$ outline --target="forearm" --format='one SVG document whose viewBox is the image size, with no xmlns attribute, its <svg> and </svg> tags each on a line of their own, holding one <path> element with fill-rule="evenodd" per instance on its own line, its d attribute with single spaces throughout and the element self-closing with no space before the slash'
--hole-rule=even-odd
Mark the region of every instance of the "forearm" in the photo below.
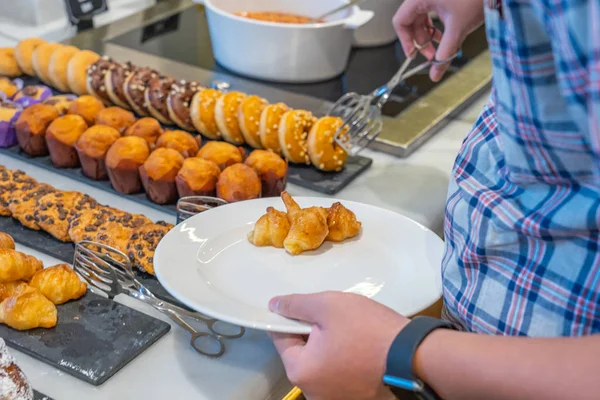
<svg viewBox="0 0 600 400">
<path fill-rule="evenodd" d="M 598 399 L 600 395 L 600 379 L 598 373 L 600 365 L 600 336 L 593 336 L 582 338 L 537 339 L 480 335 L 444 330 L 438 330 L 430 335 L 419 348 L 416 354 L 414 368 L 417 375 L 431 386 L 444 400 L 489 399 L 538 399 L 542 400 L 561 399 Z"/>
</svg>

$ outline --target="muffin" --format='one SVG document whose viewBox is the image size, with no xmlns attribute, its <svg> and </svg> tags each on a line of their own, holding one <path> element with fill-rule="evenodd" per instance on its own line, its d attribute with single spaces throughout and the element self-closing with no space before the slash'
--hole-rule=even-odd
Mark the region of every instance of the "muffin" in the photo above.
<svg viewBox="0 0 600 400">
<path fill-rule="evenodd" d="M 149 146 L 145 140 L 139 137 L 133 136 L 122 137 L 115 141 L 108 151 L 106 157 L 106 169 L 112 185 L 115 190 L 121 193 L 130 194 L 141 192 L 142 184 L 140 178 L 139 167 L 142 166 L 149 156 L 150 152 Z"/>
<path fill-rule="evenodd" d="M 262 189 L 260 180 L 254 169 L 244 164 L 235 164 L 223 170 L 220 175 L 217 184 L 217 196 L 222 199 L 230 203 L 246 200 L 255 199 L 260 197 Z"/>
<path fill-rule="evenodd" d="M 120 138 L 119 132 L 109 126 L 97 125 L 86 130 L 80 137 L 75 146 L 82 167 L 82 171 L 84 175 L 94 180 L 104 180 L 108 178 L 105 162 L 106 153 L 115 141 Z"/>
<path fill-rule="evenodd" d="M 9 101 L 3 101 L 0 97 L 0 148 L 12 147 L 18 143 L 15 130 L 16 122 L 20 116 L 22 109 L 19 105 Z"/>
<path fill-rule="evenodd" d="M 244 163 L 255 170 L 261 181 L 262 189 L 262 197 L 279 197 L 285 189 L 287 181 L 287 163 L 279 156 L 272 152 L 264 150 L 254 150 L 248 157 Z"/>
<path fill-rule="evenodd" d="M 51 123 L 46 132 L 46 140 L 52 163 L 58 168 L 74 168 L 79 166 L 79 159 L 75 148 L 75 144 L 88 127 L 83 118 L 77 115 L 66 115 L 56 119 Z"/>
<path fill-rule="evenodd" d="M 156 148 L 166 148 L 173 149 L 181 153 L 185 158 L 192 157 L 197 154 L 199 148 L 201 143 L 201 138 L 198 136 L 195 137 L 188 132 L 177 130 L 170 131 L 167 131 L 159 137 L 156 143 Z"/>
<path fill-rule="evenodd" d="M 178 193 L 176 185 L 176 177 L 184 162 L 184 157 L 176 150 L 165 148 L 159 148 L 152 152 L 146 161 L 139 169 L 143 186 L 149 199 L 155 203 L 160 204 L 168 204 L 175 203 L 178 198 Z"/>
<path fill-rule="evenodd" d="M 104 104 L 99 100 L 93 96 L 85 95 L 78 98 L 71 103 L 68 110 L 68 114 L 78 115 L 82 117 L 85 121 L 88 126 L 91 126 L 95 124 L 98 113 L 105 108 Z"/>
<path fill-rule="evenodd" d="M 217 164 L 211 161 L 196 157 L 192 157 L 185 160 L 182 167 L 178 173 L 175 179 L 179 197 L 198 196 L 209 196 L 214 197 L 216 194 L 216 185 L 221 171 Z"/>
<path fill-rule="evenodd" d="M 137 121 L 134 114 L 118 107 L 110 107 L 102 110 L 97 114 L 96 120 L 96 124 L 109 126 L 117 130 L 121 135 L 132 125 Z"/>
<path fill-rule="evenodd" d="M 31 156 L 35 157 L 48 155 L 48 149 L 45 138 L 46 131 L 50 124 L 59 117 L 59 113 L 56 108 L 50 105 L 42 104 L 35 104 L 23 110 L 15 126 L 17 139 L 22 151 Z"/>
<path fill-rule="evenodd" d="M 137 136 L 142 138 L 146 140 L 151 147 L 153 147 L 158 139 L 164 132 L 160 124 L 156 119 L 147 117 L 146 118 L 142 118 L 137 121 L 126 130 L 125 136 Z"/>
<path fill-rule="evenodd" d="M 243 148 L 239 148 L 229 143 L 213 141 L 205 144 L 197 154 L 197 157 L 212 161 L 218 165 L 221 170 L 238 163 L 242 163 L 245 155 L 245 152 Z"/>
</svg>

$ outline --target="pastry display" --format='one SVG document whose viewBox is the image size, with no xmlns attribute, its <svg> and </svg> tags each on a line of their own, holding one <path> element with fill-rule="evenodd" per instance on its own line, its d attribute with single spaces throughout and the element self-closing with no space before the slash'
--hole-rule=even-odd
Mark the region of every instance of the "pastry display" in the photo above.
<svg viewBox="0 0 600 400">
<path fill-rule="evenodd" d="M 261 194 L 261 183 L 259 177 L 253 169 L 244 164 L 235 164 L 222 171 L 217 183 L 217 196 L 222 199 L 230 203 L 259 198 Z"/>
<path fill-rule="evenodd" d="M 310 165 L 310 158 L 308 152 L 308 143 L 307 145 L 308 134 L 316 120 L 310 112 L 302 110 L 292 110 L 283 115 L 279 124 L 278 134 L 282 153 L 291 163 L 302 163 Z"/>
<path fill-rule="evenodd" d="M 127 254 L 127 248 L 131 237 L 134 233 L 134 230 L 152 223 L 149 219 L 143 216 L 125 213 L 118 211 L 114 218 L 112 216 L 105 222 L 98 227 L 98 230 L 92 240 L 92 241 L 106 245 L 119 250 L 125 254 Z"/>
<path fill-rule="evenodd" d="M 0 77 L 0 92 L 5 94 L 6 99 L 12 98 L 17 92 L 17 91 L 21 89 L 20 85 L 18 83 L 22 83 L 22 81 L 18 79 L 12 80 L 5 77 Z"/>
<path fill-rule="evenodd" d="M 287 182 L 287 163 L 281 157 L 274 153 L 264 150 L 254 150 L 248 157 L 244 163 L 254 169 L 260 179 L 262 188 L 262 197 L 278 197 L 285 189 Z"/>
<path fill-rule="evenodd" d="M 99 206 L 95 208 L 89 208 L 73 213 L 69 220 L 68 234 L 70 239 L 73 243 L 78 243 L 85 240 L 89 241 L 93 241 L 96 234 L 97 234 L 99 227 L 106 223 L 109 219 L 116 220 L 119 210 L 105 206 Z"/>
<path fill-rule="evenodd" d="M 22 108 L 14 103 L 6 101 L 0 101 L 0 147 L 4 148 L 13 146 L 17 144 L 16 132 L 15 128 L 16 122 L 20 116 Z"/>
<path fill-rule="evenodd" d="M 145 140 L 136 136 L 126 136 L 118 139 L 111 147 L 107 153 L 106 158 L 106 165 L 108 174 L 113 188 L 119 192 L 126 194 L 138 193 L 142 188 L 142 184 L 140 178 L 139 167 L 142 166 L 149 156 L 150 152 L 149 146 Z"/>
<path fill-rule="evenodd" d="M 345 150 L 334 141 L 334 137 L 338 130 L 344 126 L 343 120 L 336 117 L 325 117 L 318 120 L 313 126 L 308 134 L 307 145 L 309 157 L 313 165 L 317 168 L 323 171 L 340 171 L 345 164 L 348 156 Z M 344 127 L 345 131 L 348 131 L 349 127 Z"/>
<path fill-rule="evenodd" d="M 84 119 L 78 115 L 66 115 L 56 119 L 51 123 L 46 132 L 46 141 L 53 165 L 59 168 L 74 168 L 80 165 L 75 145 L 78 140 L 88 127 Z"/>
<path fill-rule="evenodd" d="M 88 69 L 101 58 L 99 55 L 89 50 L 82 50 L 75 54 L 70 60 L 67 66 L 67 81 L 70 91 L 78 95 L 83 95 L 88 94 L 87 86 L 88 78 Z"/>
<path fill-rule="evenodd" d="M 198 157 L 214 162 L 223 170 L 230 166 L 238 163 L 242 163 L 245 155 L 244 149 L 236 147 L 234 145 L 224 142 L 211 141 L 207 143 L 201 148 L 197 154 Z"/>
<path fill-rule="evenodd" d="M 82 117 L 88 126 L 93 126 L 96 122 L 97 116 L 105 107 L 103 103 L 95 97 L 89 95 L 85 95 L 79 97 L 71 102 L 68 110 L 68 114 L 78 115 Z"/>
<path fill-rule="evenodd" d="M 36 47 L 33 53 L 32 61 L 32 65 L 36 76 L 46 84 L 51 85 L 51 82 L 49 76 L 49 67 L 51 58 L 54 52 L 63 46 L 62 44 L 54 43 L 43 43 Z"/>
<path fill-rule="evenodd" d="M 154 78 L 158 76 L 158 73 L 149 68 L 139 68 L 128 76 L 123 86 L 124 94 L 126 99 L 132 110 L 141 117 L 146 117 L 150 115 L 146 107 L 145 92 L 150 81 Z"/>
<path fill-rule="evenodd" d="M 35 219 L 34 212 L 38 199 L 57 190 L 53 187 L 46 184 L 32 184 L 15 190 L 11 195 L 11 199 L 9 203 L 9 209 L 13 218 L 19 221 L 24 226 L 33 230 L 41 230 Z"/>
<path fill-rule="evenodd" d="M 37 290 L 32 288 L 32 289 L 6 299 L 0 303 L 0 323 L 4 323 L 14 329 L 23 331 L 38 328 L 51 328 L 56 326 L 58 317 L 56 306 Z"/>
<path fill-rule="evenodd" d="M 221 170 L 217 164 L 212 161 L 207 160 L 197 157 L 192 157 L 185 160 L 175 179 L 176 184 L 179 197 L 200 196 L 216 196 L 216 186 Z"/>
<path fill-rule="evenodd" d="M 63 304 L 69 301 L 81 298 L 87 292 L 87 284 L 81 281 L 73 269 L 68 264 L 60 264 L 39 271 L 35 273 L 29 282 L 29 286 L 36 289 L 55 305 Z"/>
<path fill-rule="evenodd" d="M 240 129 L 246 144 L 256 149 L 262 149 L 262 146 L 260 138 L 260 123 L 262 112 L 268 104 L 266 100 L 258 96 L 247 96 L 241 103 L 238 110 L 238 117 Z"/>
<path fill-rule="evenodd" d="M 66 115 L 69 109 L 71 104 L 77 97 L 73 95 L 57 95 L 48 98 L 42 102 L 44 104 L 51 105 L 58 111 L 61 116 Z"/>
<path fill-rule="evenodd" d="M 38 38 L 29 38 L 20 41 L 17 45 L 14 50 L 14 56 L 22 72 L 26 74 L 32 76 L 36 74 L 33 67 L 33 54 L 37 47 L 42 44 L 47 43 L 43 40 Z"/>
<path fill-rule="evenodd" d="M 22 151 L 31 156 L 43 156 L 48 154 L 48 150 L 45 138 L 46 131 L 48 127 L 53 121 L 60 116 L 56 108 L 50 105 L 42 104 L 36 104 L 25 109 L 15 123 L 15 129 L 17 140 Z"/>
<path fill-rule="evenodd" d="M 42 262 L 33 257 L 12 249 L 0 249 L 0 283 L 3 283 L 17 281 L 28 281 L 35 273 L 43 268 Z"/>
<path fill-rule="evenodd" d="M 48 68 L 48 78 L 50 83 L 58 90 L 62 92 L 69 92 L 68 79 L 68 64 L 73 57 L 79 50 L 73 46 L 64 46 L 52 52 Z"/>
<path fill-rule="evenodd" d="M 153 257 L 157 246 L 160 241 L 167 234 L 172 227 L 161 224 L 147 224 L 135 230 L 130 239 L 127 248 L 127 254 L 134 266 L 142 271 L 154 275 Z"/>
<path fill-rule="evenodd" d="M 0 249 L 15 249 L 15 243 L 13 238 L 9 235 L 3 232 L 0 232 Z"/>
<path fill-rule="evenodd" d="M 88 196 L 78 192 L 67 192 L 57 191 L 45 195 L 38 199 L 34 212 L 34 217 L 36 222 L 40 228 L 61 241 L 66 242 L 70 242 L 69 231 L 69 218 L 73 216 L 76 212 L 91 208 L 95 208 L 99 206 L 95 200 Z"/>
<path fill-rule="evenodd" d="M 38 184 L 35 180 L 27 175 L 23 172 L 18 170 L 14 170 L 0 169 L 0 216 L 10 216 L 11 214 L 9 207 L 10 200 L 15 191 L 24 187 L 32 186 Z"/>
<path fill-rule="evenodd" d="M 31 386 L 27 378 L 20 368 L 17 365 L 15 360 L 10 354 L 4 340 L 0 337 L 0 388 L 3 388 L 2 399 L 5 400 L 34 400 L 34 394 Z"/>
<path fill-rule="evenodd" d="M 286 207 L 290 224 L 290 229 L 288 234 L 284 241 L 284 247 L 287 252 L 293 255 L 298 255 L 304 252 L 318 249 L 323 243 L 327 237 L 329 231 L 327 223 L 327 211 L 319 207 L 314 207 L 302 209 L 288 193 L 284 192 L 281 196 Z"/>
<path fill-rule="evenodd" d="M 198 153 L 201 142 L 201 138 L 198 136 L 195 137 L 186 131 L 174 130 L 170 131 L 167 131 L 159 137 L 156 143 L 156 148 L 167 148 L 175 150 L 181 153 L 185 158 L 192 157 Z"/>
<path fill-rule="evenodd" d="M 87 93 L 95 97 L 108 106 L 111 106 L 111 101 L 108 95 L 105 83 L 105 76 L 113 64 L 109 57 L 104 56 L 100 58 L 91 65 L 89 66 L 87 74 Z"/>
<path fill-rule="evenodd" d="M 145 162 L 140 168 L 140 177 L 147 195 L 150 200 L 158 204 L 171 204 L 176 202 L 178 198 L 178 193 L 176 183 L 176 177 L 184 162 L 184 158 L 178 151 L 167 148 L 158 148 L 153 151 Z"/>
<path fill-rule="evenodd" d="M 182 80 L 173 84 L 166 101 L 169 118 L 178 126 L 182 129 L 190 131 L 194 131 L 194 126 L 192 122 L 190 106 L 195 93 L 201 89 L 200 85 L 196 82 Z"/>
<path fill-rule="evenodd" d="M 262 147 L 279 155 L 281 155 L 281 148 L 279 140 L 279 125 L 283 116 L 290 110 L 288 106 L 283 103 L 277 103 L 265 107 L 261 115 L 259 130 L 259 135 Z"/>
<path fill-rule="evenodd" d="M 125 131 L 125 136 L 137 136 L 142 138 L 146 140 L 151 147 L 153 147 L 158 139 L 164 132 L 160 124 L 157 120 L 153 118 L 146 117 L 138 120 Z"/>
<path fill-rule="evenodd" d="M 129 62 L 124 64 L 113 62 L 106 73 L 104 82 L 106 89 L 106 93 L 113 104 L 124 109 L 130 109 L 124 90 L 124 85 L 128 77 L 135 72 L 135 67 Z"/>
<path fill-rule="evenodd" d="M 218 98 L 215 107 L 215 121 L 223 139 L 230 143 L 237 145 L 241 145 L 244 144 L 244 138 L 241 131 L 238 115 L 239 106 L 246 97 L 245 93 L 237 92 L 229 92 Z"/>
<path fill-rule="evenodd" d="M 217 101 L 222 95 L 220 91 L 213 89 L 207 89 L 203 90 L 197 91 L 193 98 L 190 107 L 190 116 L 195 129 L 205 137 L 214 140 L 218 140 L 221 138 L 221 134 L 217 125 L 215 117 L 215 109 Z"/>
<path fill-rule="evenodd" d="M 336 242 L 342 242 L 347 239 L 355 237 L 359 235 L 361 231 L 362 225 L 357 219 L 356 215 L 350 210 L 345 207 L 339 202 L 333 204 L 331 208 L 328 210 L 327 221 L 329 232 L 327 237 L 327 241 Z"/>
<path fill-rule="evenodd" d="M 266 246 L 270 246 L 278 248 L 284 248 L 284 242 L 288 235 L 290 230 L 290 222 L 286 213 L 276 210 L 272 207 L 267 207 L 267 213 L 260 218 L 256 223 L 254 229 L 248 234 L 248 239 L 253 245 L 261 247 Z"/>
<path fill-rule="evenodd" d="M 10 48 L 0 48 L 0 76 L 4 76 L 13 78 L 22 75 L 22 72 L 16 60 L 14 53 L 14 49 Z"/>
<path fill-rule="evenodd" d="M 12 281 L 10 282 L 0 283 L 0 302 L 5 300 L 5 299 L 10 297 L 19 295 L 28 291 L 32 291 L 32 287 L 26 282 L 22 281 Z"/>
<path fill-rule="evenodd" d="M 167 103 L 167 99 L 175 81 L 174 79 L 166 76 L 158 75 L 156 77 L 152 78 L 148 84 L 144 95 L 147 109 L 151 116 L 155 118 L 162 123 L 168 125 L 173 124 L 170 118 Z"/>
<path fill-rule="evenodd" d="M 117 130 L 121 134 L 125 133 L 128 128 L 136 122 L 136 119 L 133 113 L 130 112 L 118 107 L 109 107 L 102 110 L 97 114 L 96 120 L 96 124 L 109 126 Z"/>
<path fill-rule="evenodd" d="M 27 107 L 33 104 L 39 103 L 44 101 L 52 96 L 52 91 L 48 87 L 40 85 L 30 85 L 26 86 L 14 94 L 12 100 L 17 103 L 24 107 Z"/>
<path fill-rule="evenodd" d="M 82 173 L 89 178 L 95 180 L 104 180 L 108 178 L 105 161 L 106 154 L 115 141 L 121 137 L 118 131 L 108 126 L 100 125 L 95 125 L 84 132 L 75 144 L 75 146 L 82 169 Z"/>
</svg>

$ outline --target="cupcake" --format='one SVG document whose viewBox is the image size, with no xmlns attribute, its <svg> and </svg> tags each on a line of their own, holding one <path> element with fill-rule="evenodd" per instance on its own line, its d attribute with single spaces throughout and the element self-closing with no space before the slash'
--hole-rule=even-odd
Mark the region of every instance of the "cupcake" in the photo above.
<svg viewBox="0 0 600 400">
<path fill-rule="evenodd" d="M 26 86 L 22 89 L 17 92 L 13 95 L 13 101 L 19 104 L 24 107 L 27 107 L 34 104 L 42 102 L 52 96 L 52 92 L 50 88 L 40 85 L 36 85 L 34 86 Z"/>
<path fill-rule="evenodd" d="M 130 112 L 118 107 L 110 107 L 102 110 L 97 114 L 96 120 L 96 124 L 109 126 L 117 130 L 121 135 L 132 125 L 137 121 L 133 113 Z"/>
<path fill-rule="evenodd" d="M 137 136 L 142 138 L 146 140 L 151 147 L 153 147 L 158 139 L 164 132 L 160 124 L 157 120 L 153 118 L 146 117 L 138 120 L 125 131 L 125 136 Z"/>
<path fill-rule="evenodd" d="M 139 167 L 142 166 L 149 156 L 150 152 L 149 146 L 145 140 L 139 137 L 132 136 L 118 138 L 109 149 L 106 156 L 106 168 L 113 188 L 120 193 L 131 194 L 140 192 L 142 188 L 142 184 L 140 178 Z"/>
<path fill-rule="evenodd" d="M 173 149 L 181 153 L 186 158 L 195 156 L 197 153 L 202 139 L 198 136 L 195 137 L 188 132 L 177 130 L 173 130 L 171 131 L 167 131 L 159 137 L 156 143 L 156 148 L 166 148 Z"/>
<path fill-rule="evenodd" d="M 14 103 L 6 101 L 0 102 L 0 147 L 4 148 L 13 146 L 17 144 L 17 140 L 15 130 L 15 125 L 21 113 L 22 108 L 18 105 Z"/>
<path fill-rule="evenodd" d="M 175 179 L 179 197 L 200 196 L 209 196 L 214 197 L 216 194 L 216 185 L 221 171 L 217 164 L 211 161 L 196 157 L 192 157 L 185 160 L 182 167 L 178 173 Z"/>
<path fill-rule="evenodd" d="M 139 168 L 141 180 L 147 195 L 150 200 L 158 204 L 171 204 L 176 202 L 178 198 L 178 193 L 176 183 L 176 177 L 184 162 L 184 157 L 176 150 L 165 148 L 159 148 L 152 152 L 143 165 Z"/>
<path fill-rule="evenodd" d="M 83 118 L 77 115 L 66 115 L 56 119 L 51 123 L 46 132 L 46 141 L 52 163 L 58 168 L 74 168 L 79 166 L 79 160 L 75 146 L 76 143 L 88 127 Z"/>
<path fill-rule="evenodd" d="M 95 124 L 98 113 L 105 108 L 103 102 L 94 97 L 89 95 L 85 95 L 79 97 L 71 103 L 68 110 L 68 114 L 78 115 L 82 117 L 85 121 L 88 126 L 91 126 Z"/>
<path fill-rule="evenodd" d="M 35 157 L 48 155 L 48 149 L 45 138 L 46 131 L 50 124 L 59 117 L 59 113 L 56 108 L 50 105 L 42 104 L 35 104 L 23 110 L 15 125 L 15 129 L 17 140 L 22 151 L 31 156 Z"/>
<path fill-rule="evenodd" d="M 247 200 L 259 198 L 262 190 L 260 179 L 254 170 L 250 167 L 244 164 L 234 164 L 223 171 L 220 175 L 217 184 L 217 196 L 222 199 L 230 203 Z"/>
<path fill-rule="evenodd" d="M 205 144 L 197 154 L 197 157 L 212 161 L 218 165 L 221 170 L 238 163 L 242 163 L 245 155 L 244 149 L 240 147 L 239 148 L 229 143 L 213 141 Z"/>
<path fill-rule="evenodd" d="M 255 170 L 261 181 L 262 189 L 262 197 L 279 197 L 285 189 L 287 181 L 287 163 L 279 156 L 272 152 L 264 150 L 254 150 L 248 157 L 244 163 Z"/>
<path fill-rule="evenodd" d="M 58 95 L 50 97 L 43 101 L 44 104 L 51 105 L 56 108 L 60 115 L 66 115 L 71 103 L 78 97 L 74 95 Z"/>
<path fill-rule="evenodd" d="M 80 137 L 75 146 L 82 167 L 82 171 L 84 175 L 94 180 L 104 180 L 108 178 L 105 162 L 106 153 L 115 141 L 120 138 L 119 132 L 109 126 L 97 125 L 86 130 Z"/>
</svg>

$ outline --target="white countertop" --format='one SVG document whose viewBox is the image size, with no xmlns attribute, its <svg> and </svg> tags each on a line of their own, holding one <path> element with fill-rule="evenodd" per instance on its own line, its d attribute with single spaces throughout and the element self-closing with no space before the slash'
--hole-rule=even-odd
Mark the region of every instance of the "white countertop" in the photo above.
<svg viewBox="0 0 600 400">
<path fill-rule="evenodd" d="M 289 388 L 279 359 L 267 336 L 263 332 L 249 331 L 244 338 L 227 342 L 228 351 L 222 358 L 214 360 L 200 357 L 189 347 L 187 334 L 175 325 L 169 333 L 103 385 L 97 388 L 78 380 L 14 350 L 12 352 L 36 389 L 57 400 L 127 399 L 133 397 L 141 399 L 221 399 L 225 400 L 244 399 L 279 399 Z M 411 157 L 402 159 L 366 150 L 365 155 L 374 159 L 372 167 L 335 197 L 362 202 L 383 207 L 404 214 L 441 234 L 445 200 L 451 168 L 461 143 L 486 99 L 482 98 L 472 107 L 438 133 Z M 21 169 L 37 179 L 65 190 L 78 190 L 93 196 L 99 201 L 130 212 L 142 213 L 155 220 L 163 219 L 172 222 L 174 218 L 164 213 L 31 165 L 0 155 L 0 163 L 10 168 Z M 165 320 L 161 315 L 143 304 L 121 296 L 117 300 L 146 313 Z M 42 259 L 46 266 L 55 265 L 58 261 L 21 246 L 24 251 Z M 320 195 L 311 191 L 290 185 L 289 190 L 292 195 Z"/>
</svg>

